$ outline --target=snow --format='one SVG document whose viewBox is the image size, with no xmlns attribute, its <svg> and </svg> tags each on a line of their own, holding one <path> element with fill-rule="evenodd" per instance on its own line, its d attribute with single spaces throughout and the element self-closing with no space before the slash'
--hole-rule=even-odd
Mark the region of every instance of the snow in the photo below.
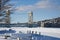
<svg viewBox="0 0 60 40">
<path fill-rule="evenodd" d="M 30 32 L 34 31 L 34 34 L 36 31 L 38 35 L 40 31 L 41 35 L 50 36 L 58 38 L 60 38 L 60 28 L 41 28 L 39 27 L 35 28 L 31 28 L 23 27 L 25 28 L 21 27 L 13 27 L 11 28 L 0 28 L 0 30 L 4 30 L 8 29 L 6 30 L 12 29 L 16 31 L 16 33 L 20 33 L 18 32 L 21 31 L 24 33 L 27 33 L 27 31 L 32 31 Z"/>
</svg>

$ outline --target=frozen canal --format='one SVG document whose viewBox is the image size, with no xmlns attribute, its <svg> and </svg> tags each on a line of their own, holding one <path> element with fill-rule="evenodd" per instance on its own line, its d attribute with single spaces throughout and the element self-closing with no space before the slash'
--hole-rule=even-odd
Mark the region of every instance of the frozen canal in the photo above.
<svg viewBox="0 0 60 40">
<path fill-rule="evenodd" d="M 12 29 L 16 31 L 16 33 L 19 33 L 20 31 L 26 34 L 26 33 L 30 31 L 32 34 L 32 32 L 35 33 L 30 35 L 32 35 L 32 39 L 31 40 L 60 40 L 60 28 L 23 28 L 19 27 L 15 28 L 14 27 L 10 28 L 0 28 L 0 30 L 7 30 Z M 4 39 L 0 38 L 0 40 L 18 40 L 16 39 Z M 28 40 L 30 39 L 24 39 L 24 38 L 21 40 Z"/>
</svg>

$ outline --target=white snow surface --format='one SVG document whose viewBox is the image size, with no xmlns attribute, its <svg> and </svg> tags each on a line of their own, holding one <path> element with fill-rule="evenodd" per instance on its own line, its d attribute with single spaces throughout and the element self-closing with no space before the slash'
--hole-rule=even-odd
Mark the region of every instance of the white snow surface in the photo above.
<svg viewBox="0 0 60 40">
<path fill-rule="evenodd" d="M 0 28 L 0 30 L 7 30 L 11 29 L 16 31 L 16 33 L 19 33 L 19 31 L 22 31 L 23 33 L 27 33 L 27 31 L 31 31 L 32 33 L 32 31 L 37 32 L 38 35 L 40 31 L 41 35 L 43 35 L 55 37 L 60 38 L 60 28 L 40 28 L 42 27 L 33 28 L 21 27 L 13 27 L 11 28 Z"/>
</svg>

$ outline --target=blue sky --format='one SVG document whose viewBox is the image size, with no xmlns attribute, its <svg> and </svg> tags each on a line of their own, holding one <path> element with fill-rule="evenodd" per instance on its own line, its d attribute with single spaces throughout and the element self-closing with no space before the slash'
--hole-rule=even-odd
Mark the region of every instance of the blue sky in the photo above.
<svg viewBox="0 0 60 40">
<path fill-rule="evenodd" d="M 60 17 L 60 0 L 10 0 L 12 1 L 8 2 L 14 6 L 9 10 L 15 9 L 17 10 L 13 11 L 13 14 L 11 16 L 11 22 L 13 23 L 17 23 L 17 22 L 21 23 L 28 22 L 28 13 L 31 11 L 33 11 L 33 21 L 39 21 L 47 19 L 52 19 L 53 18 Z"/>
</svg>

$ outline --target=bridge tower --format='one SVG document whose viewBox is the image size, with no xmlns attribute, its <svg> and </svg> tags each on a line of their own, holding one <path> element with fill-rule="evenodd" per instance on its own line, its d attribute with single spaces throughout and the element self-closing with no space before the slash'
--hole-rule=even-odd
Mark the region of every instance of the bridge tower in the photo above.
<svg viewBox="0 0 60 40">
<path fill-rule="evenodd" d="M 5 22 L 6 24 L 10 24 L 10 10 L 8 10 L 6 11 Z"/>
<path fill-rule="evenodd" d="M 32 11 L 28 13 L 28 18 L 29 16 L 28 21 L 29 19 L 28 24 L 29 27 L 33 27 L 33 12 Z"/>
<path fill-rule="evenodd" d="M 5 18 L 6 12 L 5 14 L 5 9 L 8 9 L 8 7 L 4 5 L 10 0 L 0 0 L 0 24 L 4 24 L 5 22 Z"/>
<path fill-rule="evenodd" d="M 44 23 L 45 22 L 41 21 L 41 27 L 44 27 Z"/>
</svg>

